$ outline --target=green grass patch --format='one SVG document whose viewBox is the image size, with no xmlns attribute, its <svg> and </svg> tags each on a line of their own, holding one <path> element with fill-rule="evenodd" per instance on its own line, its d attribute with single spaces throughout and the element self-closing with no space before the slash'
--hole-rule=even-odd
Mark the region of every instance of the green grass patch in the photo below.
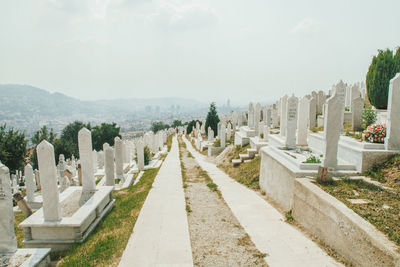
<svg viewBox="0 0 400 267">
<path fill-rule="evenodd" d="M 316 157 L 313 155 L 311 156 L 310 156 L 304 161 L 301 163 L 306 163 L 310 164 L 317 163 L 321 163 L 320 159 Z"/>
<path fill-rule="evenodd" d="M 17 241 L 17 244 L 18 248 L 23 248 L 24 246 L 22 242 L 24 239 L 24 233 L 23 228 L 18 227 L 18 226 L 21 222 L 25 220 L 25 217 L 23 213 L 21 212 L 14 212 L 14 229 Z"/>
<path fill-rule="evenodd" d="M 99 224 L 93 232 L 84 243 L 75 245 L 67 251 L 62 253 L 52 253 L 52 258 L 61 258 L 58 266 L 110 266 L 118 263 L 127 244 L 143 204 L 151 188 L 159 169 L 146 170 L 141 179 L 137 184 L 116 192 L 114 192 L 115 206 L 109 214 Z"/>
<path fill-rule="evenodd" d="M 324 190 L 338 199 L 355 212 L 375 226 L 378 229 L 387 235 L 391 240 L 400 245 L 400 190 L 386 190 L 380 187 L 362 180 L 346 179 L 335 181 L 329 184 L 316 184 Z M 347 199 L 364 199 L 370 201 L 368 204 L 356 205 L 350 203 Z M 354 193 L 357 192 L 358 196 Z"/>
</svg>

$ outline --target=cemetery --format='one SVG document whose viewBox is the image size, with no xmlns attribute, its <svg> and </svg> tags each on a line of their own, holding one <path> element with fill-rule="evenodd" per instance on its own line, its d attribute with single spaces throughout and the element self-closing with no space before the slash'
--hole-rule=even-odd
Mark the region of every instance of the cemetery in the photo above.
<svg viewBox="0 0 400 267">
<path fill-rule="evenodd" d="M 179 111 L 182 99 L 170 100 L 172 113 L 162 114 L 159 107 L 144 106 L 149 117 L 130 114 L 123 119 L 126 124 L 140 121 L 138 128 L 122 126 L 114 122 L 97 123 L 96 116 L 81 121 L 70 118 L 62 130 L 56 133 L 45 123 L 27 139 L 24 132 L 0 124 L 0 266 L 44 267 L 49 266 L 266 266 L 400 266 L 400 72 L 400 47 L 394 56 L 391 50 L 381 51 L 373 59 L 364 82 L 349 82 L 332 75 L 335 82 L 331 87 L 308 90 L 313 84 L 305 90 L 279 91 L 279 97 L 264 99 L 259 94 L 249 94 L 245 106 L 232 107 L 229 100 L 222 107 L 211 101 L 208 110 L 199 104 L 199 112 L 192 114 Z M 126 109 L 113 107 L 120 114 Z M 153 121 L 158 116 L 166 120 Z"/>
</svg>

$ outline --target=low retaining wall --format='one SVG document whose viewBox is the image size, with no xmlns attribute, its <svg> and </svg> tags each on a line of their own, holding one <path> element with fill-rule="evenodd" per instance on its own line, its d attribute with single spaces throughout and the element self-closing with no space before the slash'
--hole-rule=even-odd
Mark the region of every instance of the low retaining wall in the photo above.
<svg viewBox="0 0 400 267">
<path fill-rule="evenodd" d="M 294 180 L 294 191 L 292 215 L 296 221 L 312 234 L 316 236 L 355 266 L 400 266 L 400 256 L 396 251 L 398 247 L 372 225 L 346 206 L 341 202 L 323 190 L 306 178 L 299 178 Z"/>
</svg>

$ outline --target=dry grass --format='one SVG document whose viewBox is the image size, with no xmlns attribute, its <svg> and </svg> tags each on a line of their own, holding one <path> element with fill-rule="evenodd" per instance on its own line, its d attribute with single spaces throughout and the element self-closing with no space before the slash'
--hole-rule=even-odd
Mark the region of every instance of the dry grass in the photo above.
<svg viewBox="0 0 400 267">
<path fill-rule="evenodd" d="M 369 183 L 362 180 L 344 179 L 339 181 L 335 181 L 329 184 L 317 184 L 330 194 L 337 198 L 347 206 L 387 235 L 390 239 L 400 245 L 400 190 L 385 190 L 375 185 Z M 355 199 L 353 198 L 370 200 L 369 204 L 355 205 L 350 203 L 347 199 Z M 355 190 L 359 195 L 357 197 L 354 192 Z"/>
<path fill-rule="evenodd" d="M 224 170 L 230 177 L 234 179 L 238 182 L 245 185 L 251 189 L 258 190 L 260 189 L 259 185 L 260 167 L 261 158 L 262 157 L 258 156 L 249 162 L 241 163 L 238 167 L 233 167 L 232 163 L 223 162 L 217 166 Z"/>
<path fill-rule="evenodd" d="M 145 171 L 140 181 L 135 185 L 115 193 L 114 197 L 116 198 L 115 206 L 109 214 L 99 224 L 94 231 L 84 243 L 75 245 L 67 251 L 60 254 L 52 254 L 52 258 L 61 258 L 57 266 L 104 266 L 117 265 L 126 246 L 143 204 L 152 186 L 154 180 L 158 172 L 159 168 Z"/>
<path fill-rule="evenodd" d="M 376 180 L 385 185 L 386 186 L 391 187 L 397 189 L 400 187 L 400 156 L 396 155 L 384 163 L 374 165 L 371 169 L 366 172 L 365 175 L 371 177 L 371 179 Z"/>
</svg>

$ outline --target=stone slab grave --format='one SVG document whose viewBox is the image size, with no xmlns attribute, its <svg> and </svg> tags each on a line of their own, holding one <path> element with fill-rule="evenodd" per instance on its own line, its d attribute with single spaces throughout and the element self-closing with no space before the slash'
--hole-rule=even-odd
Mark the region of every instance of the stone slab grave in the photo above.
<svg viewBox="0 0 400 267">
<path fill-rule="evenodd" d="M 17 249 L 17 242 L 14 230 L 13 219 L 14 221 L 13 204 L 10 180 L 9 169 L 0 162 L 0 239 L 0 266 L 19 266 L 26 267 L 47 266 L 50 262 L 50 248 L 31 248 Z"/>
<path fill-rule="evenodd" d="M 283 210 L 288 211 L 292 208 L 293 200 L 293 191 L 295 178 L 310 176 L 316 176 L 320 166 L 328 168 L 330 172 L 338 176 L 349 176 L 358 175 L 355 165 L 349 162 L 338 159 L 337 147 L 340 135 L 340 127 L 336 126 L 340 124 L 341 118 L 342 103 L 337 92 L 326 101 L 325 111 L 326 110 L 324 125 L 325 131 L 323 137 L 325 141 L 322 147 L 322 151 L 318 153 L 310 149 L 306 149 L 292 148 L 296 143 L 296 137 L 293 133 L 297 124 L 295 113 L 297 99 L 292 98 L 289 104 L 289 97 L 286 107 L 288 115 L 286 125 L 286 134 L 285 139 L 279 136 L 270 135 L 270 144 L 276 141 L 282 142 L 277 145 L 272 145 L 262 148 L 261 151 L 260 181 L 259 179 L 260 188 L 280 206 Z M 319 159 L 320 163 L 306 163 L 304 162 L 312 156 Z M 292 112 L 292 117 L 288 114 Z M 284 145 L 278 146 L 283 143 Z"/>
<path fill-rule="evenodd" d="M 55 251 L 62 251 L 67 249 L 75 243 L 83 242 L 114 205 L 115 200 L 112 198 L 113 186 L 100 186 L 96 187 L 94 180 L 93 159 L 92 152 L 91 135 L 90 131 L 85 128 L 78 133 L 79 152 L 82 170 L 82 186 L 70 186 L 60 194 L 57 187 L 57 181 L 54 156 L 54 149 L 52 145 L 44 140 L 38 145 L 37 149 L 39 168 L 41 179 L 43 202 L 43 207 L 22 222 L 19 226 L 24 229 L 24 245 L 28 248 L 37 248 L 48 247 Z"/>
</svg>

